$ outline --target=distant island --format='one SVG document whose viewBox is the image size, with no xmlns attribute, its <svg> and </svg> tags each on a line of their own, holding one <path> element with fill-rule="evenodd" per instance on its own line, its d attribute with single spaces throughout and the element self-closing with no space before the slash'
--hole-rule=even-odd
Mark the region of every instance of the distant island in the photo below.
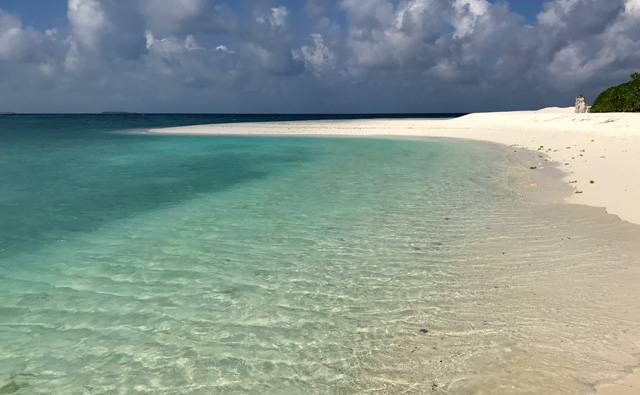
<svg viewBox="0 0 640 395">
<path fill-rule="evenodd" d="M 631 74 L 631 81 L 607 89 L 598 96 L 590 110 L 593 113 L 616 112 L 640 112 L 640 72 Z"/>
<path fill-rule="evenodd" d="M 16 115 L 16 113 L 14 112 L 0 112 L 0 115 Z"/>
<path fill-rule="evenodd" d="M 135 115 L 140 113 L 134 112 L 116 111 L 105 111 L 100 113 L 103 115 Z"/>
</svg>

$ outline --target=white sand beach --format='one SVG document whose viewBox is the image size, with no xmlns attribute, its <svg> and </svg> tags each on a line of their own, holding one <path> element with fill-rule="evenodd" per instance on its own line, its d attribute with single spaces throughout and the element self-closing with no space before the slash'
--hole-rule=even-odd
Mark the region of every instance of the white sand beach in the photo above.
<svg viewBox="0 0 640 395">
<path fill-rule="evenodd" d="M 551 161 L 556 162 L 565 173 L 565 180 L 574 188 L 575 193 L 567 198 L 568 202 L 604 208 L 610 213 L 630 222 L 640 224 L 640 120 L 640 113 L 575 114 L 572 108 L 547 108 L 539 111 L 505 112 L 497 113 L 476 113 L 454 119 L 444 120 L 422 119 L 383 119 L 215 124 L 149 130 L 155 134 L 233 135 L 326 135 L 349 136 L 401 136 L 463 138 L 502 144 L 540 152 L 539 161 L 530 165 L 540 170 Z"/>
</svg>

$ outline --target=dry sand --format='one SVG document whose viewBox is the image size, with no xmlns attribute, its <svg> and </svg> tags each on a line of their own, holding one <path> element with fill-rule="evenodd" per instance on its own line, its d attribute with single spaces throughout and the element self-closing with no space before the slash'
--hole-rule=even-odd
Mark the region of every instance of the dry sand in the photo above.
<svg viewBox="0 0 640 395">
<path fill-rule="evenodd" d="M 153 134 L 232 135 L 314 135 L 337 136 L 398 136 L 462 138 L 497 143 L 513 147 L 517 150 L 523 148 L 539 152 L 537 159 L 530 164 L 534 171 L 551 165 L 550 161 L 557 162 L 565 173 L 565 179 L 574 190 L 574 194 L 566 198 L 567 202 L 605 208 L 609 213 L 614 214 L 627 221 L 640 224 L 640 114 L 611 113 L 607 114 L 575 114 L 572 108 L 547 108 L 537 111 L 490 113 L 477 113 L 454 119 L 445 120 L 423 119 L 391 119 L 242 123 L 205 125 L 149 130 Z M 597 393 L 601 395 L 640 394 L 640 370 L 621 381 L 599 386 Z"/>
</svg>

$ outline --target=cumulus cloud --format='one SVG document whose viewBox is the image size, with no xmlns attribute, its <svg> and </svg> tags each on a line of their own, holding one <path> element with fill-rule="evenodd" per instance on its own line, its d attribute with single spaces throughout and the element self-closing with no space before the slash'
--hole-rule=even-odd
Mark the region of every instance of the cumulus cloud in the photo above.
<svg viewBox="0 0 640 395">
<path fill-rule="evenodd" d="M 288 9 L 284 6 L 279 6 L 281 7 L 276 7 L 271 9 L 271 15 L 269 19 L 272 26 L 277 27 L 281 27 L 286 24 L 289 13 Z"/>
<path fill-rule="evenodd" d="M 136 58 L 143 53 L 145 46 L 144 24 L 142 16 L 136 8 L 132 8 L 131 4 L 115 0 L 69 0 L 68 7 L 68 16 L 72 31 L 71 39 L 79 50 L 89 52 L 92 56 L 132 58 Z"/>
<path fill-rule="evenodd" d="M 70 0 L 68 6 L 68 16 L 76 39 L 78 43 L 92 49 L 99 48 L 101 35 L 108 27 L 110 23 L 107 18 L 101 4 L 96 0 Z"/>
<path fill-rule="evenodd" d="M 335 67 L 335 55 L 331 49 L 327 45 L 322 34 L 316 33 L 311 34 L 312 44 L 303 46 L 299 49 L 294 49 L 293 54 L 294 58 L 301 60 L 305 63 L 306 68 L 312 71 L 316 76 L 320 76 L 325 73 L 331 70 Z"/>
<path fill-rule="evenodd" d="M 256 19 L 257 22 L 264 24 L 269 24 L 272 28 L 277 29 L 286 26 L 289 13 L 289 10 L 284 6 L 278 6 L 270 9 L 268 14 L 259 16 Z"/>
<path fill-rule="evenodd" d="M 21 20 L 17 17 L 0 10 L 0 61 L 9 62 L 47 62 L 55 57 L 65 46 L 61 43 L 56 30 L 52 29 L 44 32 L 40 32 L 28 27 L 23 26 Z"/>
<path fill-rule="evenodd" d="M 455 29 L 454 38 L 459 38 L 464 37 L 474 32 L 477 21 L 488 13 L 489 7 L 489 3 L 485 0 L 455 0 L 453 3 L 453 7 L 455 12 L 451 23 Z"/>
<path fill-rule="evenodd" d="M 640 0 L 626 0 L 625 3 L 625 8 L 627 13 L 632 15 L 636 15 L 640 14 Z"/>
<path fill-rule="evenodd" d="M 640 0 L 546 0 L 536 18 L 528 20 L 511 9 L 507 1 L 471 0 L 316 0 L 284 5 L 275 1 L 225 3 L 215 0 L 67 0 L 67 25 L 41 30 L 25 25 L 19 16 L 0 10 L 0 87 L 17 94 L 0 98 L 2 109 L 42 111 L 87 111 L 117 108 L 144 111 L 318 111 L 468 111 L 570 104 L 573 96 L 581 92 L 591 96 L 606 86 L 623 79 L 640 64 Z M 65 100 L 46 100 L 50 97 L 65 97 Z"/>
</svg>

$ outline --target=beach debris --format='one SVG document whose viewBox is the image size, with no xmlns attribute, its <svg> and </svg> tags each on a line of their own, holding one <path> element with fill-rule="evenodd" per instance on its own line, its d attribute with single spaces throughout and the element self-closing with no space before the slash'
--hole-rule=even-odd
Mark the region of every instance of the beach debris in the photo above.
<svg viewBox="0 0 640 395">
<path fill-rule="evenodd" d="M 575 194 L 583 194 L 583 191 L 579 190 L 575 191 Z"/>
<path fill-rule="evenodd" d="M 529 169 L 532 170 L 536 170 L 537 168 L 537 166 L 530 166 Z"/>
<path fill-rule="evenodd" d="M 444 217 L 445 222 L 446 221 L 448 221 L 452 218 L 448 217 Z"/>
<path fill-rule="evenodd" d="M 433 384 L 432 382 L 432 387 L 431 387 L 433 391 L 434 391 L 438 389 L 438 384 L 434 382 Z M 442 360 L 439 361 L 442 362 Z"/>
<path fill-rule="evenodd" d="M 568 184 L 574 184 L 579 182 L 576 180 L 572 180 L 568 182 L 570 183 Z"/>
<path fill-rule="evenodd" d="M 590 180 L 590 184 L 595 184 L 595 181 L 594 180 Z"/>
<path fill-rule="evenodd" d="M 420 329 L 419 332 L 423 334 L 427 334 L 429 332 L 428 329 L 424 328 Z"/>
</svg>

